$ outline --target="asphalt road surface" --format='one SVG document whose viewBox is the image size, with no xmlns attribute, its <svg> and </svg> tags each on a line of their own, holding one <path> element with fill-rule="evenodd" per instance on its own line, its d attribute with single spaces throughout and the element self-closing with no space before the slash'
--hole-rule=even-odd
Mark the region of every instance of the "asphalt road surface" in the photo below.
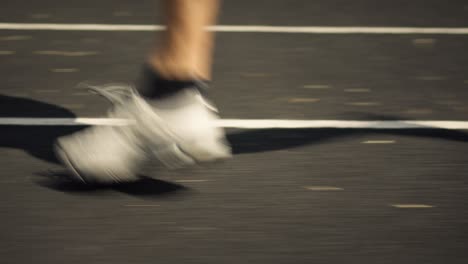
<svg viewBox="0 0 468 264">
<path fill-rule="evenodd" d="M 468 131 L 437 129 L 348 129 L 326 128 L 227 129 L 235 155 L 232 160 L 171 171 L 154 164 L 144 169 L 141 182 L 103 187 L 76 185 L 64 180 L 65 172 L 52 153 L 52 144 L 56 138 L 84 128 L 80 126 L 0 126 L 0 263 L 86 263 L 90 264 L 189 263 L 468 263 Z M 213 87 L 210 93 L 220 109 L 222 118 L 239 119 L 326 120 L 468 120 L 468 34 L 302 34 L 247 32 L 220 32 L 217 36 Z M 144 57 L 155 35 L 146 31 L 118 31 L 20 30 L 2 29 L 0 36 L 0 118 L 103 117 L 109 105 L 105 100 L 76 86 L 80 82 L 132 82 L 137 76 Z M 406 27 L 468 27 L 468 3 L 464 1 L 423 0 L 411 1 L 336 0 L 298 1 L 243 1 L 225 0 L 219 24 L 228 25 Z M 161 23 L 158 7 L 150 1 L 17 1 L 1 3 L 0 23 L 145 24 Z"/>
</svg>

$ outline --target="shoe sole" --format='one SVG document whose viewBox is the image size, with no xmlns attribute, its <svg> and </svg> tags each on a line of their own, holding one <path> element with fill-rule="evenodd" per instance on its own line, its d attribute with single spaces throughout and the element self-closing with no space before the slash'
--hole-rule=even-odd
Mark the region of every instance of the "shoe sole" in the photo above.
<svg viewBox="0 0 468 264">
<path fill-rule="evenodd" d="M 58 143 L 54 144 L 54 151 L 56 155 L 60 162 L 66 166 L 72 173 L 73 179 L 78 180 L 83 183 L 87 183 L 87 181 L 81 176 L 79 172 L 73 164 L 66 153 L 60 145 L 61 144 Z"/>
<path fill-rule="evenodd" d="M 160 134 L 159 136 L 166 139 L 165 145 L 149 148 L 149 152 L 151 153 L 168 168 L 178 168 L 193 164 L 224 159 L 232 157 L 230 150 L 230 148 L 220 142 L 217 151 L 210 151 L 201 149 L 191 142 L 182 139 L 169 127 L 165 123 L 166 121 L 158 115 L 158 113 L 153 110 L 150 105 L 143 101 L 140 104 L 144 111 L 151 112 L 153 121 L 152 125 L 158 130 Z M 200 157 L 205 157 L 204 159 L 200 159 Z"/>
</svg>

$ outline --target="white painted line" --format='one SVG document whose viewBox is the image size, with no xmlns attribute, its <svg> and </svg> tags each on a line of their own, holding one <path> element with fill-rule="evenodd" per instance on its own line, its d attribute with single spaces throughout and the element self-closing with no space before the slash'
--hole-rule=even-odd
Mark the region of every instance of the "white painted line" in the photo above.
<svg viewBox="0 0 468 264">
<path fill-rule="evenodd" d="M 15 51 L 0 50 L 0 55 L 11 55 L 15 54 Z"/>
<path fill-rule="evenodd" d="M 426 109 L 422 108 L 420 109 L 409 109 L 404 112 L 407 114 L 409 114 L 424 115 L 433 113 L 433 110 L 431 109 Z"/>
<path fill-rule="evenodd" d="M 424 204 L 393 204 L 390 206 L 397 208 L 409 209 L 424 208 L 432 208 L 435 206 Z"/>
<path fill-rule="evenodd" d="M 161 25 L 141 25 L 119 24 L 80 24 L 68 23 L 64 24 L 40 23 L 0 23 L 0 30 L 50 30 L 73 31 L 161 31 L 165 29 L 165 27 Z"/>
<path fill-rule="evenodd" d="M 270 76 L 270 74 L 264 73 L 241 73 L 240 75 L 244 77 L 266 77 Z"/>
<path fill-rule="evenodd" d="M 390 121 L 374 120 L 365 121 L 351 120 L 299 120 L 277 119 L 221 119 L 216 122 L 216 126 L 228 128 L 258 129 L 277 128 L 335 128 L 358 129 L 440 129 L 463 130 L 468 130 L 468 121 L 450 121 L 436 120 L 432 121 L 424 120 L 394 120 Z M 0 125 L 51 126 L 66 126 L 89 125 L 103 125 L 122 126 L 134 124 L 134 120 L 110 118 L 27 118 L 5 117 L 0 117 Z"/>
<path fill-rule="evenodd" d="M 50 18 L 51 15 L 49 14 L 43 13 L 39 13 L 37 14 L 33 14 L 32 13 L 31 18 L 36 19 L 43 19 Z"/>
<path fill-rule="evenodd" d="M 205 231 L 218 230 L 218 228 L 212 227 L 180 227 L 180 229 L 188 231 Z"/>
<path fill-rule="evenodd" d="M 432 38 L 415 38 L 417 39 L 413 39 L 412 41 L 415 46 L 421 46 L 419 47 L 428 46 L 433 46 L 435 44 L 436 40 Z"/>
<path fill-rule="evenodd" d="M 436 104 L 443 105 L 450 105 L 448 106 L 455 105 L 462 105 L 462 103 L 458 101 L 454 100 L 442 100 L 440 101 L 435 101 Z"/>
<path fill-rule="evenodd" d="M 60 73 L 70 73 L 77 72 L 80 70 L 76 68 L 56 68 L 54 69 L 50 69 L 51 72 Z"/>
<path fill-rule="evenodd" d="M 447 78 L 443 76 L 420 76 L 415 78 L 418 80 L 427 81 L 437 81 L 444 80 Z"/>
<path fill-rule="evenodd" d="M 363 144 L 392 144 L 396 142 L 395 140 L 369 140 L 361 142 Z"/>
<path fill-rule="evenodd" d="M 80 41 L 87 44 L 91 44 L 103 42 L 99 39 L 93 38 L 82 38 Z"/>
<path fill-rule="evenodd" d="M 258 129 L 267 128 L 328 128 L 377 129 L 432 129 L 436 128 L 443 129 L 468 129 L 468 121 L 432 121 L 410 120 L 398 120 L 386 121 L 374 120 L 366 121 L 344 120 L 292 120 L 270 119 L 224 119 L 218 120 L 217 125 L 221 127 L 230 128 Z"/>
<path fill-rule="evenodd" d="M 98 52 L 94 51 L 69 51 L 51 50 L 39 50 L 41 51 L 36 51 L 33 53 L 40 55 L 46 55 L 65 56 L 73 57 L 80 56 L 89 56 L 98 54 Z"/>
<path fill-rule="evenodd" d="M 370 92 L 370 89 L 364 88 L 351 88 L 347 89 L 344 89 L 345 92 L 356 93 L 361 93 Z"/>
<path fill-rule="evenodd" d="M 339 187 L 325 186 L 308 186 L 304 188 L 308 189 L 306 190 L 317 191 L 337 191 L 344 190 L 344 189 Z"/>
<path fill-rule="evenodd" d="M 17 92 L 12 93 L 7 95 L 18 97 L 25 97 L 29 96 L 29 93 Z"/>
<path fill-rule="evenodd" d="M 11 36 L 6 36 L 0 37 L 0 41 L 12 41 L 23 40 L 27 40 L 32 38 L 31 36 L 21 35 L 15 35 Z"/>
<path fill-rule="evenodd" d="M 127 11 L 115 11 L 114 13 L 113 11 L 113 16 L 120 17 L 127 17 L 132 16 L 132 13 Z"/>
<path fill-rule="evenodd" d="M 468 35 L 468 27 L 371 27 L 349 26 L 340 27 L 324 26 L 279 26 L 257 25 L 218 25 L 209 27 L 208 30 L 219 32 L 245 32 L 268 33 L 296 33 L 319 34 L 439 34 L 462 35 Z M 78 24 L 70 23 L 62 24 L 40 23 L 0 23 L 0 30 L 45 30 L 82 31 L 160 31 L 166 28 L 162 25 L 146 25 L 116 24 Z"/>
<path fill-rule="evenodd" d="M 304 85 L 303 88 L 308 89 L 328 89 L 332 86 L 320 84 L 311 84 L 309 85 Z"/>
<path fill-rule="evenodd" d="M 237 26 L 227 25 L 212 26 L 210 29 L 219 32 L 253 32 L 276 33 L 298 33 L 321 34 L 468 34 L 468 28 L 435 28 L 413 27 L 361 27 L 357 26 L 351 27 L 338 27 L 316 26 L 267 26 L 257 25 L 247 26 L 241 25 Z"/>
<path fill-rule="evenodd" d="M 66 126 L 89 125 L 103 125 L 122 126 L 129 125 L 133 123 L 131 120 L 123 119 L 94 118 L 93 118 L 0 118 L 0 125 L 16 125 L 39 126 Z"/>
<path fill-rule="evenodd" d="M 5 179 L 7 180 L 0 180 L 0 184 L 6 184 L 23 183 L 22 181 L 16 180 L 9 180 Z"/>
<path fill-rule="evenodd" d="M 357 106 L 377 106 L 381 104 L 377 102 L 350 102 L 345 104 L 348 104 L 346 105 Z"/>
<path fill-rule="evenodd" d="M 129 207 L 160 207 L 160 205 L 154 204 L 127 204 L 129 205 L 124 205 L 122 206 Z"/>
<path fill-rule="evenodd" d="M 177 180 L 174 182 L 183 183 L 193 183 L 202 182 L 206 182 L 209 180 L 201 179 L 196 179 L 198 180 L 194 179 L 194 180 L 183 179 L 181 180 Z"/>
<path fill-rule="evenodd" d="M 468 111 L 468 106 L 452 106 L 451 109 L 457 111 Z"/>
<path fill-rule="evenodd" d="M 320 101 L 320 99 L 316 98 L 292 98 L 287 101 L 290 103 L 314 103 Z"/>
</svg>

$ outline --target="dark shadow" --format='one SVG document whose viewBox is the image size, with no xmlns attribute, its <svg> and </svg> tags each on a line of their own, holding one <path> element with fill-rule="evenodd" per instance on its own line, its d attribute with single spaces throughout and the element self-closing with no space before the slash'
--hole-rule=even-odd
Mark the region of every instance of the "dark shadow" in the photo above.
<svg viewBox="0 0 468 264">
<path fill-rule="evenodd" d="M 187 193 L 188 189 L 181 185 L 176 184 L 143 176 L 137 182 L 108 185 L 97 185 L 85 184 L 73 181 L 65 170 L 61 172 L 54 172 L 38 173 L 39 178 L 35 182 L 44 187 L 62 192 L 99 195 L 108 194 L 112 191 L 116 191 L 141 198 L 153 198 L 175 194 L 180 194 L 182 190 Z M 40 159 L 53 163 L 58 163 L 53 151 L 53 145 L 57 138 L 70 134 L 85 128 L 87 126 L 28 126 L 12 125 L 4 126 L 0 125 L 0 147 L 14 148 L 23 150 L 33 156 Z M 72 118 L 76 117 L 74 113 L 62 107 L 25 98 L 15 97 L 0 95 L 0 117 L 43 117 L 66 118 Z"/>
<path fill-rule="evenodd" d="M 0 117 L 75 117 L 75 114 L 68 110 L 62 107 L 38 101 L 26 98 L 8 96 L 4 95 L 0 95 Z"/>
<path fill-rule="evenodd" d="M 342 139 L 346 137 L 368 135 L 397 135 L 415 137 L 430 138 L 460 142 L 468 142 L 468 134 L 462 131 L 442 129 L 435 129 L 424 127 L 419 128 L 407 129 L 360 129 L 326 128 L 283 129 L 257 129 L 247 130 L 231 133 L 227 137 L 232 146 L 234 154 L 250 153 L 279 150 L 302 146 L 312 144 L 322 144 L 332 140 Z M 406 119 L 401 117 L 386 115 L 378 115 L 366 113 L 354 112 L 347 113 L 352 115 L 354 120 L 370 120 L 393 121 Z"/>
<path fill-rule="evenodd" d="M 365 135 L 369 134 L 376 135 L 399 135 L 415 137 L 431 138 L 462 142 L 468 142 L 468 134 L 460 131 L 440 129 L 357 129 L 315 129 L 261 129 L 249 130 L 228 134 L 228 141 L 231 143 L 234 154 L 250 153 L 280 150 L 312 144 L 322 144 L 330 141 L 358 135 Z"/>
<path fill-rule="evenodd" d="M 16 148 L 24 150 L 29 154 L 39 159 L 54 163 L 58 163 L 53 151 L 53 145 L 56 139 L 62 136 L 73 133 L 84 128 L 79 126 L 0 126 L 0 147 Z"/>
<path fill-rule="evenodd" d="M 33 156 L 45 161 L 56 163 L 58 162 L 53 153 L 53 144 L 56 139 L 60 137 L 78 131 L 86 126 L 10 126 L 0 126 L 0 147 L 17 148 L 25 151 Z M 25 98 L 13 97 L 0 95 L 0 117 L 43 117 L 66 118 L 72 118 L 76 117 L 74 113 L 62 107 Z"/>
<path fill-rule="evenodd" d="M 179 196 L 183 194 L 185 195 L 189 194 L 190 189 L 182 185 L 166 181 L 155 179 L 149 177 L 141 176 L 139 180 L 134 182 L 123 184 L 118 184 L 113 186 L 112 189 L 130 195 L 142 198 L 158 198 L 162 196 L 166 197 L 167 196 L 176 194 Z"/>
<path fill-rule="evenodd" d="M 76 181 L 65 171 L 48 171 L 50 172 L 38 173 L 37 176 L 36 183 L 41 186 L 57 191 L 79 194 L 90 194 L 97 195 L 110 194 L 112 190 L 140 198 L 158 198 L 176 194 L 188 194 L 189 189 L 182 185 L 177 184 L 140 175 L 139 180 L 133 182 L 106 184 L 86 184 Z"/>
<path fill-rule="evenodd" d="M 468 134 L 462 131 L 424 128 L 424 129 L 341 129 L 265 129 L 245 130 L 228 134 L 228 140 L 232 145 L 234 154 L 250 153 L 279 150 L 312 144 L 322 144 L 330 141 L 352 136 L 369 134 L 398 135 L 439 139 L 460 142 L 468 142 Z M 54 163 L 58 162 L 53 153 L 53 144 L 57 138 L 81 130 L 85 126 L 0 126 L 0 147 L 14 148 L 21 149 L 39 159 Z M 65 117 L 72 118 L 76 116 L 70 111 L 58 106 L 24 98 L 20 98 L 0 95 L 0 117 Z M 143 177 L 141 181 L 135 183 L 111 187 L 116 190 L 132 195 L 159 194 L 181 189 L 180 187 L 172 184 Z M 92 186 L 72 186 L 60 183 L 59 187 L 72 192 L 75 187 L 79 191 L 93 191 Z M 401 118 L 390 116 L 369 116 L 363 120 L 375 119 L 380 120 L 398 120 Z M 99 185 L 98 189 L 107 189 Z"/>
</svg>

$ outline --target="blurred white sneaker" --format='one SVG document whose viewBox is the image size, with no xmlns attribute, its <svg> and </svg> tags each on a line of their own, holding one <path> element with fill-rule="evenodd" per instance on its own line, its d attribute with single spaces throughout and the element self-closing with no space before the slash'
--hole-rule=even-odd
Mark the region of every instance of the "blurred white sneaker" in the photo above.
<svg viewBox="0 0 468 264">
<path fill-rule="evenodd" d="M 197 89 L 185 89 L 164 99 L 147 100 L 143 98 L 130 86 L 116 85 L 111 85 L 103 87 L 90 87 L 95 91 L 110 100 L 114 105 L 109 114 L 109 118 L 120 118 L 132 121 L 132 125 L 118 126 L 95 126 L 65 137 L 58 139 L 55 148 L 58 157 L 78 179 L 88 183 L 108 183 L 130 181 L 138 179 L 137 173 L 143 164 L 155 157 L 167 167 L 176 168 L 199 162 L 209 161 L 231 157 L 231 150 L 225 138 L 224 130 L 218 127 L 215 123 L 218 118 L 214 107 L 208 104 Z"/>
</svg>

